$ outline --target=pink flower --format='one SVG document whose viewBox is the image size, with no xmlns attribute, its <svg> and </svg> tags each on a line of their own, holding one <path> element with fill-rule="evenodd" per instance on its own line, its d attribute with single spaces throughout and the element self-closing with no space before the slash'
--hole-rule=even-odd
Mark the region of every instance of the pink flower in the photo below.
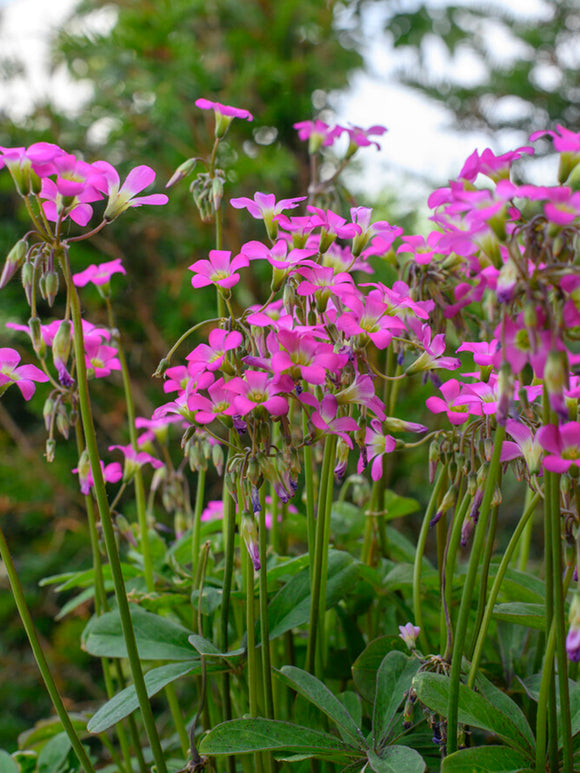
<svg viewBox="0 0 580 773">
<path fill-rule="evenodd" d="M 365 447 L 361 451 L 357 468 L 359 475 L 367 465 L 372 461 L 371 470 L 371 477 L 373 481 L 380 480 L 383 474 L 383 457 L 396 449 L 396 440 L 390 435 L 384 433 L 381 422 L 375 418 L 371 422 L 371 426 L 366 428 L 365 437 Z"/>
<path fill-rule="evenodd" d="M 405 329 L 405 324 L 395 316 L 387 315 L 387 305 L 376 298 L 370 295 L 362 300 L 353 295 L 348 297 L 346 303 L 351 310 L 343 313 L 337 319 L 337 327 L 347 335 L 351 337 L 360 336 L 362 340 L 370 339 L 378 349 L 385 349 L 391 341 L 393 333 L 398 333 Z"/>
<path fill-rule="evenodd" d="M 32 365 L 27 365 L 17 366 L 21 358 L 17 351 L 11 348 L 0 348 L 0 396 L 6 391 L 11 384 L 16 384 L 25 400 L 29 400 L 33 395 L 35 391 L 35 382 L 44 382 L 48 381 L 48 376 L 36 366 Z"/>
<path fill-rule="evenodd" d="M 496 182 L 500 179 L 509 177 L 510 168 L 513 161 L 518 159 L 523 155 L 530 155 L 534 153 L 534 149 L 529 146 L 524 146 L 498 156 L 489 149 L 485 149 L 480 156 L 476 149 L 465 163 L 458 177 L 473 182 L 480 173 L 486 175 Z"/>
<path fill-rule="evenodd" d="M 448 420 L 454 425 L 459 425 L 464 423 L 468 420 L 470 413 L 464 404 L 459 404 L 455 401 L 460 396 L 463 385 L 455 379 L 450 379 L 442 384 L 440 388 L 443 398 L 432 396 L 426 399 L 426 404 L 427 408 L 434 413 L 446 412 Z"/>
<path fill-rule="evenodd" d="M 127 274 L 122 264 L 121 258 L 97 265 L 93 264 L 88 267 L 83 271 L 73 275 L 73 281 L 75 286 L 82 287 L 91 282 L 97 286 L 107 285 L 110 281 L 111 276 L 115 273 Z"/>
<path fill-rule="evenodd" d="M 539 428 L 537 435 L 537 440 L 544 450 L 548 452 L 542 461 L 545 469 L 557 473 L 563 473 L 568 471 L 572 465 L 580 468 L 580 423 L 573 421 L 559 426 L 550 424 Z"/>
<path fill-rule="evenodd" d="M 562 152 L 580 153 L 580 132 L 574 132 L 567 129 L 561 125 L 557 123 L 557 131 L 537 131 L 530 135 L 530 141 L 534 141 L 543 136 L 550 136 L 553 140 L 554 147 L 557 151 Z"/>
<path fill-rule="evenodd" d="M 169 201 L 166 194 L 153 194 L 145 196 L 136 195 L 153 183 L 156 175 L 153 169 L 145 165 L 138 166 L 131 170 L 121 186 L 119 174 L 113 166 L 104 160 L 93 163 L 93 168 L 101 172 L 106 182 L 101 190 L 108 194 L 109 200 L 104 215 L 104 220 L 111 221 L 129 208 L 145 205 L 164 205 Z"/>
<path fill-rule="evenodd" d="M 309 140 L 309 154 L 315 153 L 323 146 L 330 146 L 343 133 L 343 128 L 339 126 L 332 127 L 317 118 L 315 121 L 304 121 L 296 123 L 292 126 L 298 131 L 299 140 Z"/>
<path fill-rule="evenodd" d="M 283 211 L 297 207 L 301 201 L 305 200 L 308 197 L 300 197 L 282 200 L 276 202 L 274 194 L 264 194 L 256 191 L 253 200 L 246 197 L 235 198 L 230 200 L 230 204 L 237 209 L 246 208 L 253 218 L 263 220 L 266 226 L 269 236 L 274 239 L 277 233 L 277 224 L 275 221 L 275 216 L 280 215 Z"/>
<path fill-rule="evenodd" d="M 209 334 L 209 345 L 205 344 L 200 344 L 187 356 L 186 360 L 196 363 L 204 363 L 208 370 L 214 371 L 220 368 L 224 360 L 226 352 L 235 349 L 240 346 L 243 340 L 241 333 L 234 331 L 229 332 L 220 328 L 212 330 Z"/>
<path fill-rule="evenodd" d="M 243 378 L 237 377 L 228 382 L 228 390 L 235 394 L 234 405 L 236 412 L 243 416 L 256 408 L 262 408 L 273 416 L 280 416 L 286 414 L 289 409 L 288 400 L 278 393 L 283 392 L 290 392 L 294 386 L 292 380 L 287 377 L 277 378 L 272 378 L 266 373 L 249 370 L 245 372 Z"/>
<path fill-rule="evenodd" d="M 78 467 L 72 470 L 73 473 L 78 473 L 81 493 L 85 496 L 89 494 L 90 490 L 94 485 L 94 481 L 90 464 L 86 455 L 85 458 L 81 457 Z M 123 477 L 123 472 L 120 463 L 116 462 L 111 463 L 105 466 L 101 459 L 100 464 L 105 482 L 116 483 Z"/>
<path fill-rule="evenodd" d="M 191 394 L 187 399 L 187 407 L 194 415 L 194 420 L 200 424 L 208 424 L 218 418 L 235 416 L 239 411 L 233 404 L 236 394 L 235 392 L 229 389 L 229 381 L 227 385 L 221 377 L 207 388 L 208 398 L 198 393 Z"/>
<path fill-rule="evenodd" d="M 530 473 L 531 474 L 537 474 L 540 470 L 540 460 L 542 453 L 542 447 L 539 441 L 538 435 L 534 437 L 529 427 L 521 422 L 513 420 L 508 420 L 505 425 L 507 431 L 511 436 L 515 442 L 504 440 L 502 447 L 500 461 L 510 461 L 519 457 L 523 457 Z"/>
<path fill-rule="evenodd" d="M 238 108 L 222 104 L 218 102 L 214 102 L 204 98 L 200 98 L 196 100 L 195 105 L 199 108 L 205 110 L 213 109 L 215 113 L 228 118 L 236 118 L 245 119 L 249 121 L 253 121 L 253 115 L 247 110 Z"/>
<path fill-rule="evenodd" d="M 550 200 L 544 205 L 544 211 L 547 219 L 556 225 L 565 226 L 569 225 L 580 216 L 580 191 L 573 193 L 570 188 L 566 187 L 552 189 L 550 196 Z"/>
<path fill-rule="evenodd" d="M 337 417 L 338 407 L 338 403 L 336 397 L 330 394 L 325 395 L 320 404 L 312 395 L 307 396 L 311 398 L 306 401 L 307 395 L 305 392 L 300 398 L 302 402 L 308 402 L 308 404 L 317 406 L 317 410 L 313 412 L 311 419 L 314 426 L 325 434 L 337 434 L 352 450 L 353 442 L 347 432 L 355 432 L 360 429 L 355 420 L 351 417 Z"/>
<path fill-rule="evenodd" d="M 301 378 L 309 384 L 320 385 L 324 384 L 327 372 L 335 372 L 345 366 L 348 359 L 348 355 L 335 353 L 331 344 L 317 341 L 312 335 L 297 333 L 293 331 L 280 330 L 278 334 L 278 341 L 281 346 L 280 350 L 272 354 L 271 362 L 272 370 L 276 374 L 288 373 L 295 381 Z"/>
<path fill-rule="evenodd" d="M 365 129 L 357 126 L 347 127 L 343 127 L 343 131 L 349 136 L 349 147 L 347 151 L 347 156 L 351 155 L 360 147 L 367 147 L 373 144 L 380 151 L 380 146 L 378 142 L 369 139 L 370 136 L 383 136 L 387 131 L 386 127 L 375 125 Z"/>
<path fill-rule="evenodd" d="M 123 474 L 124 480 L 129 480 L 134 474 L 137 468 L 149 463 L 154 469 L 158 469 L 164 466 L 162 462 L 144 451 L 135 451 L 131 445 L 124 446 L 118 445 L 111 445 L 108 450 L 111 451 L 116 449 L 121 451 L 124 455 L 125 459 Z"/>
<path fill-rule="evenodd" d="M 190 266 L 189 270 L 193 271 L 194 275 L 192 279 L 192 284 L 195 289 L 213 284 L 223 289 L 229 289 L 237 284 L 240 278 L 236 271 L 249 265 L 249 258 L 241 253 L 231 260 L 231 251 L 219 250 L 211 250 L 209 254 L 209 260 L 199 260 Z"/>
</svg>

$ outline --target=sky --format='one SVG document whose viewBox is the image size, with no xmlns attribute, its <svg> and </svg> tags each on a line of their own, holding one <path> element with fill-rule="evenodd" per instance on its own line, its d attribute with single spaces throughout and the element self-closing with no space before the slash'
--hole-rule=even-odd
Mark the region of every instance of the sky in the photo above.
<svg viewBox="0 0 580 773">
<path fill-rule="evenodd" d="M 480 151 L 489 146 L 496 152 L 504 152 L 522 143 L 522 138 L 503 138 L 503 147 L 481 132 L 459 133 L 451 128 L 451 112 L 440 105 L 435 105 L 411 90 L 395 83 L 391 75 L 396 62 L 388 37 L 383 32 L 380 3 L 366 17 L 366 71 L 354 75 L 348 92 L 330 97 L 339 121 L 365 127 L 378 124 L 388 127 L 388 133 L 381 138 L 381 152 L 367 148 L 364 183 L 374 193 L 386 186 L 399 186 L 402 174 L 407 181 L 405 188 L 411 199 L 425 189 L 442 184 L 458 173 L 464 161 L 476 147 Z M 71 109 L 90 94 L 90 86 L 81 82 L 71 83 L 62 70 L 49 75 L 47 33 L 56 28 L 74 6 L 77 0 L 0 0 L 0 10 L 3 18 L 0 33 L 0 42 L 4 55 L 14 54 L 26 60 L 28 72 L 26 80 L 6 88 L 0 96 L 0 105 L 9 105 L 13 116 L 21 116 L 40 98 L 48 93 L 59 107 Z M 435 45 L 430 53 L 436 70 L 453 67 L 462 72 L 464 78 L 478 78 L 478 63 L 460 56 L 452 65 Z M 542 0 L 501 0 L 502 7 L 511 7 L 515 12 L 541 17 Z M 105 9 L 95 15 L 96 22 L 105 26 L 112 21 Z M 505 40 L 497 40 L 497 56 L 510 55 Z M 500 0 L 487 0 L 489 6 L 500 5 Z M 407 172 L 416 177 L 416 183 L 408 182 Z"/>
</svg>

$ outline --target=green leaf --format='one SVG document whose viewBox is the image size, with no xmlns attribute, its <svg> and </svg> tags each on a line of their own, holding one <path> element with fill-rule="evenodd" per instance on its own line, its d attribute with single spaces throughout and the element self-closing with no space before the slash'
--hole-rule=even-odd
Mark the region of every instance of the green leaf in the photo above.
<svg viewBox="0 0 580 773">
<path fill-rule="evenodd" d="M 267 576 L 268 587 L 275 586 L 275 583 L 284 578 L 290 578 L 309 565 L 309 558 L 308 554 L 304 554 L 289 559 L 276 557 L 276 562 L 272 567 L 268 567 Z"/>
<path fill-rule="evenodd" d="M 18 745 L 20 750 L 32 750 L 39 751 L 49 740 L 63 731 L 63 727 L 58 717 L 54 716 L 49 719 L 39 721 L 29 730 L 22 732 L 18 737 Z M 75 730 L 80 737 L 86 736 L 86 717 L 78 713 L 69 713 L 69 718 Z"/>
<path fill-rule="evenodd" d="M 417 512 L 420 508 L 420 504 L 417 500 L 410 498 L 401 496 L 390 490 L 386 490 L 384 498 L 385 520 L 389 521 L 398 518 Z"/>
<path fill-rule="evenodd" d="M 384 658 L 377 673 L 376 682 L 377 682 L 372 724 L 372 728 L 375 745 L 380 744 L 385 736 L 396 713 L 419 668 L 421 662 L 416 658 L 412 658 L 399 651 L 391 651 Z"/>
<path fill-rule="evenodd" d="M 369 702 L 374 703 L 376 691 L 377 673 L 384 658 L 390 651 L 396 650 L 407 653 L 407 648 L 403 641 L 397 636 L 383 636 L 372 641 L 356 660 L 352 667 L 353 680 L 360 695 Z"/>
<path fill-rule="evenodd" d="M 274 639 L 284 633 L 308 622 L 310 613 L 310 583 L 309 568 L 302 570 L 285 585 L 272 600 L 269 606 L 269 625 L 270 639 Z M 335 605 L 353 585 L 358 575 L 357 561 L 347 553 L 342 551 L 330 550 L 328 564 L 327 596 L 326 607 L 329 608 Z"/>
<path fill-rule="evenodd" d="M 350 502 L 341 501 L 337 501 L 332 503 L 331 516 L 331 532 L 341 538 L 352 538 L 359 535 L 364 529 L 365 514 L 363 510 Z"/>
<path fill-rule="evenodd" d="M 191 631 L 167 618 L 155 615 L 133 604 L 130 609 L 140 660 L 176 660 L 183 661 L 192 659 L 192 648 L 188 641 Z M 113 610 L 91 620 L 85 629 L 83 636 L 83 647 L 89 654 L 100 657 L 127 658 L 126 646 L 122 630 L 121 620 L 118 610 Z"/>
<path fill-rule="evenodd" d="M 510 746 L 514 746 L 532 755 L 534 751 L 534 745 L 522 732 L 514 721 L 512 715 L 504 713 L 504 705 L 499 706 L 490 702 L 487 698 L 460 684 L 459 689 L 459 704 L 458 719 L 460 723 L 474 726 L 495 734 Z M 415 677 L 413 684 L 419 700 L 432 710 L 443 716 L 447 716 L 449 689 L 449 678 L 443 675 L 431 673 L 420 673 Z M 513 709 L 517 709 L 516 704 L 508 698 Z"/>
<path fill-rule="evenodd" d="M 441 769 L 442 773 L 531 773 L 530 758 L 522 752 L 503 746 L 479 746 L 474 748 L 460 750 L 444 758 Z"/>
<path fill-rule="evenodd" d="M 425 762 L 419 753 L 415 750 L 408 747 L 395 745 L 386 747 L 379 756 L 370 749 L 368 753 L 368 760 L 370 766 L 375 773 L 424 773 L 426 766 Z"/>
<path fill-rule="evenodd" d="M 545 629 L 545 610 L 543 604 L 516 602 L 507 602 L 509 603 L 495 604 L 493 611 L 493 615 L 496 619 L 544 631 Z"/>
<path fill-rule="evenodd" d="M 211 730 L 201 741 L 199 747 L 199 753 L 217 756 L 246 753 L 264 750 L 281 750 L 309 756 L 341 760 L 350 756 L 359 756 L 359 753 L 332 735 L 290 723 L 259 718 L 239 719 L 222 723 Z"/>
<path fill-rule="evenodd" d="M 525 715 L 518 705 L 505 693 L 497 687 L 480 673 L 476 676 L 475 686 L 479 691 L 490 703 L 511 720 L 528 742 L 532 749 L 535 745 L 535 739 L 531 728 Z"/>
<path fill-rule="evenodd" d="M 134 685 L 130 685 L 112 698 L 99 709 L 89 721 L 87 725 L 88 731 L 95 734 L 103 732 L 121 720 L 128 716 L 139 707 L 139 703 Z M 183 663 L 172 663 L 155 668 L 146 673 L 144 678 L 148 697 L 153 696 L 168 684 L 181 677 L 193 672 L 201 673 L 201 663 L 196 658 L 195 662 Z"/>
<path fill-rule="evenodd" d="M 71 747 L 71 743 L 65 732 L 61 732 L 49 740 L 44 746 L 39 753 L 37 761 L 37 769 L 38 773 L 56 773 L 61 770 L 66 760 Z"/>
<path fill-rule="evenodd" d="M 294 690 L 312 703 L 336 724 L 345 742 L 351 742 L 363 749 L 367 748 L 366 740 L 351 716 L 344 706 L 324 684 L 308 672 L 293 666 L 283 666 L 278 673 L 281 679 Z"/>
<path fill-rule="evenodd" d="M 201 596 L 201 603 L 199 597 L 200 593 L 199 589 L 193 590 L 190 597 L 192 606 L 196 609 L 200 606 L 201 608 L 201 613 L 205 615 L 210 615 L 221 606 L 223 592 L 221 588 L 216 588 L 209 586 L 211 587 L 204 587 Z"/>
<path fill-rule="evenodd" d="M 20 773 L 20 769 L 18 765 L 9 753 L 4 750 L 0 750 L 0 773 Z"/>
<path fill-rule="evenodd" d="M 245 650 L 242 648 L 228 652 L 220 652 L 216 646 L 211 642 L 203 637 L 196 634 L 191 634 L 188 639 L 190 643 L 197 651 L 201 655 L 219 658 L 237 658 L 245 654 Z"/>
<path fill-rule="evenodd" d="M 520 602 L 539 603 L 543 604 L 545 599 L 545 582 L 536 576 L 514 569 L 508 569 L 502 582 L 501 589 L 501 595 L 505 598 L 511 598 Z M 489 578 L 495 578 L 498 567 L 498 563 L 492 563 L 490 566 Z"/>
</svg>

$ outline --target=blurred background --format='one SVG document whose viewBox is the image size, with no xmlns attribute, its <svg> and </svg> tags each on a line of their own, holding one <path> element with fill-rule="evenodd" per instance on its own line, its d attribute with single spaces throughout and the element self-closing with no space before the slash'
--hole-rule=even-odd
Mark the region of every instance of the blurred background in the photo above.
<svg viewBox="0 0 580 773">
<path fill-rule="evenodd" d="M 193 106 L 200 96 L 251 110 L 256 120 L 233 124 L 220 162 L 229 180 L 225 198 L 274 191 L 279 199 L 303 194 L 308 182 L 308 156 L 291 125 L 312 118 L 367 127 L 378 123 L 388 127 L 380 152 L 373 148 L 361 151 L 347 180 L 359 203 L 375 207 L 375 216 L 411 230 L 426 226 L 425 195 L 455 175 L 474 148 L 501 152 L 526 143 L 530 132 L 562 125 L 580 130 L 580 9 L 577 0 L 504 0 L 500 2 L 373 0 L 0 0 L 0 146 L 12 147 L 47 139 L 88 160 L 107 159 L 124 175 L 133 165 L 150 164 L 158 173 L 157 191 L 185 158 L 210 151 L 210 116 Z M 78 636 L 91 611 L 87 605 L 54 628 L 52 619 L 66 599 L 37 584 L 46 575 L 87 565 L 82 509 L 71 471 L 77 461 L 71 443 L 60 442 L 52 466 L 43 460 L 42 388 L 29 404 L 10 389 L 0 402 L 0 517 L 20 569 L 38 625 L 72 707 L 82 709 L 81 696 L 100 697 L 100 687 L 92 683 L 91 660 L 78 650 Z M 149 378 L 160 359 L 184 328 L 203 318 L 212 302 L 210 294 L 192 293 L 187 267 L 212 248 L 212 226 L 201 224 L 185 184 L 172 189 L 169 206 L 127 213 L 87 246 L 76 246 L 74 269 L 120 257 L 129 273 L 115 284 L 119 326 L 126 337 L 139 415 L 148 416 L 162 395 L 160 385 Z M 50 712 L 8 592 L 1 592 L 0 605 L 0 748 L 15 749 L 18 735 Z M 118 381 L 94 385 L 97 419 L 103 444 L 127 441 Z M 5 254 L 29 226 L 6 171 L 0 175 L 0 254 Z M 0 307 L 0 345 L 17 348 L 32 361 L 25 337 L 5 330 L 5 323 L 28 321 L 22 290 L 16 279 L 3 291 Z M 248 238 L 261 238 L 259 224 L 226 209 L 224 247 L 236 251 Z M 105 322 L 97 293 L 83 296 L 88 319 Z M 57 306 L 43 309 L 47 320 L 63 314 Z M 0 573 L 2 591 L 8 583 Z"/>
</svg>

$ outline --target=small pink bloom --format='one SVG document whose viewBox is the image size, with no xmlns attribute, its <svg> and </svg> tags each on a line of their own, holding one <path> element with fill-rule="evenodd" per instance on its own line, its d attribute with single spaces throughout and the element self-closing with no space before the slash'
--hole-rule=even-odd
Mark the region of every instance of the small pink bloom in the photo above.
<svg viewBox="0 0 580 773">
<path fill-rule="evenodd" d="M 204 98 L 200 98 L 196 100 L 195 105 L 199 108 L 205 110 L 214 110 L 215 113 L 229 118 L 238 118 L 253 121 L 253 115 L 247 110 L 238 108 L 222 104 L 218 102 L 214 102 Z"/>
<path fill-rule="evenodd" d="M 355 432 L 360 429 L 355 420 L 351 417 L 337 417 L 338 407 L 338 402 L 334 395 L 328 394 L 323 397 L 322 402 L 318 405 L 318 409 L 313 412 L 311 420 L 315 427 L 320 430 L 325 434 L 335 434 L 342 438 L 351 450 L 353 446 L 352 438 L 346 433 L 351 432 Z M 303 394 L 300 399 L 307 396 Z"/>
<path fill-rule="evenodd" d="M 449 421 L 454 425 L 459 425 L 464 423 L 469 419 L 470 412 L 464 404 L 459 404 L 456 402 L 461 393 L 463 385 L 455 379 L 450 379 L 441 385 L 440 390 L 444 398 L 433 396 L 427 398 L 426 403 L 427 408 L 434 413 L 446 412 Z"/>
<path fill-rule="evenodd" d="M 580 423 L 573 421 L 559 426 L 553 425 L 545 425 L 538 430 L 537 441 L 547 453 L 543 460 L 544 468 L 552 472 L 559 473 L 567 472 L 572 465 L 580 468 Z"/>
<path fill-rule="evenodd" d="M 17 351 L 11 348 L 0 348 L 0 396 L 4 393 L 11 384 L 16 384 L 23 396 L 25 400 L 30 400 L 35 391 L 35 382 L 44 382 L 48 381 L 48 376 L 36 366 L 32 365 L 27 365 L 17 366 L 21 358 Z"/>
<path fill-rule="evenodd" d="M 127 274 L 122 264 L 121 258 L 97 265 L 93 264 L 88 267 L 83 271 L 73 275 L 73 281 L 75 286 L 82 287 L 91 282 L 97 286 L 109 284 L 111 276 L 115 273 Z"/>
<path fill-rule="evenodd" d="M 108 195 L 109 199 L 104 215 L 105 220 L 111 221 L 129 208 L 145 205 L 165 205 L 168 201 L 168 197 L 164 194 L 152 194 L 145 196 L 136 195 L 153 183 L 156 175 L 153 169 L 145 165 L 138 166 L 131 170 L 121 186 L 118 172 L 112 165 L 105 161 L 98 161 L 91 166 L 101 172 L 106 181 L 102 189 Z"/>
<path fill-rule="evenodd" d="M 188 355 L 186 359 L 194 363 L 204 363 L 208 370 L 214 371 L 220 368 L 227 352 L 239 347 L 243 340 L 242 334 L 237 331 L 227 331 L 220 328 L 216 328 L 209 332 L 209 345 L 205 344 L 200 344 Z"/>
<path fill-rule="evenodd" d="M 194 275 L 192 279 L 192 284 L 195 289 L 213 284 L 224 289 L 228 289 L 236 285 L 239 281 L 240 277 L 236 272 L 241 268 L 249 266 L 249 259 L 242 253 L 231 259 L 231 252 L 223 250 L 211 250 L 209 254 L 209 260 L 199 260 L 190 266 L 189 270 L 193 271 Z"/>
<path fill-rule="evenodd" d="M 94 481 L 90 464 L 88 460 L 83 463 L 79 463 L 79 467 L 73 469 L 72 473 L 78 473 L 81 492 L 85 496 L 89 494 L 90 490 L 94 485 Z M 105 466 L 101 459 L 100 464 L 105 482 L 116 483 L 123 477 L 123 472 L 120 463 L 116 462 L 111 463 Z"/>
<path fill-rule="evenodd" d="M 379 480 L 383 474 L 383 457 L 388 454 L 394 451 L 396 447 L 396 440 L 390 435 L 384 433 L 381 422 L 374 418 L 371 422 L 371 426 L 366 428 L 365 437 L 365 447 L 361 451 L 356 471 L 360 474 L 367 465 L 372 461 L 371 470 L 371 477 L 373 481 Z"/>
</svg>

